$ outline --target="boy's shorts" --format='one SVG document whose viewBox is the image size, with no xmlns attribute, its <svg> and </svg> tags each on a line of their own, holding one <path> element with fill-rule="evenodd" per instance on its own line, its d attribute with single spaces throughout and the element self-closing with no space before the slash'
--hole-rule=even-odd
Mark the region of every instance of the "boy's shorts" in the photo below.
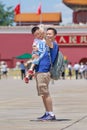
<svg viewBox="0 0 87 130">
<path fill-rule="evenodd" d="M 36 77 L 37 91 L 39 96 L 42 95 L 48 95 L 49 94 L 49 90 L 48 86 L 50 81 L 50 73 L 48 72 L 46 73 L 36 73 Z"/>
</svg>

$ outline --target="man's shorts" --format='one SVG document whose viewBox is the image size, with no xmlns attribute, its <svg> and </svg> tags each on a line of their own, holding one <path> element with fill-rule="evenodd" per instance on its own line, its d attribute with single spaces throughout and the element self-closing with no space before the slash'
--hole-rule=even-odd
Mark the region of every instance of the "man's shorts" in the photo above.
<svg viewBox="0 0 87 130">
<path fill-rule="evenodd" d="M 49 90 L 48 86 L 50 81 L 50 73 L 48 72 L 46 73 L 38 73 L 37 72 L 36 77 L 37 91 L 39 96 L 42 95 L 48 95 L 49 94 Z"/>
</svg>

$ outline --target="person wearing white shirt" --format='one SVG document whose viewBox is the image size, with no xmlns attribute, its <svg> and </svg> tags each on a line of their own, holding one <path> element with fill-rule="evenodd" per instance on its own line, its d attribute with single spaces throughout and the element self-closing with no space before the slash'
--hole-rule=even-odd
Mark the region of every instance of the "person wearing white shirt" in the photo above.
<svg viewBox="0 0 87 130">
<path fill-rule="evenodd" d="M 76 64 L 75 62 L 74 67 L 76 79 L 78 79 L 79 71 L 80 66 L 77 62 Z"/>
<path fill-rule="evenodd" d="M 8 73 L 7 68 L 7 64 L 5 62 L 1 65 L 1 69 L 3 77 L 7 78 L 7 71 Z"/>
</svg>

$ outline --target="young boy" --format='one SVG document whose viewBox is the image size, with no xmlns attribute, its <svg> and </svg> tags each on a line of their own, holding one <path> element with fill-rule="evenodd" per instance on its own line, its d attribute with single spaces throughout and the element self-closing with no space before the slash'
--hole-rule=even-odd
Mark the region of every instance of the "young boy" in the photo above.
<svg viewBox="0 0 87 130">
<path fill-rule="evenodd" d="M 34 72 L 33 71 L 35 66 L 38 65 L 40 60 L 43 56 L 45 52 L 46 48 L 46 43 L 44 39 L 44 31 L 42 30 L 38 27 L 34 27 L 33 29 L 32 27 L 32 34 L 33 34 L 35 38 L 32 46 L 33 51 L 32 52 L 32 58 L 33 60 L 30 68 L 26 74 L 25 78 L 24 79 L 27 84 L 29 81 L 29 76 L 33 76 L 34 74 Z"/>
</svg>

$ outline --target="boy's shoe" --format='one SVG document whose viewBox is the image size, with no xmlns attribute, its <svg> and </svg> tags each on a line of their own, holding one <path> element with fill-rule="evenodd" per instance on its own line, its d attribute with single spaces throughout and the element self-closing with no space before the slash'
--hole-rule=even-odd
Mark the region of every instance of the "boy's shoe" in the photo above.
<svg viewBox="0 0 87 130">
<path fill-rule="evenodd" d="M 29 82 L 29 78 L 27 77 L 24 78 L 25 83 L 28 83 Z"/>
<path fill-rule="evenodd" d="M 46 112 L 43 116 L 37 118 L 37 119 L 41 119 L 47 116 Z"/>
<path fill-rule="evenodd" d="M 29 77 L 29 80 L 32 80 L 33 76 L 31 74 Z"/>
<path fill-rule="evenodd" d="M 56 120 L 55 114 L 54 116 L 52 116 L 49 114 L 47 115 L 40 119 L 40 120 L 45 121 L 51 121 Z"/>
</svg>

